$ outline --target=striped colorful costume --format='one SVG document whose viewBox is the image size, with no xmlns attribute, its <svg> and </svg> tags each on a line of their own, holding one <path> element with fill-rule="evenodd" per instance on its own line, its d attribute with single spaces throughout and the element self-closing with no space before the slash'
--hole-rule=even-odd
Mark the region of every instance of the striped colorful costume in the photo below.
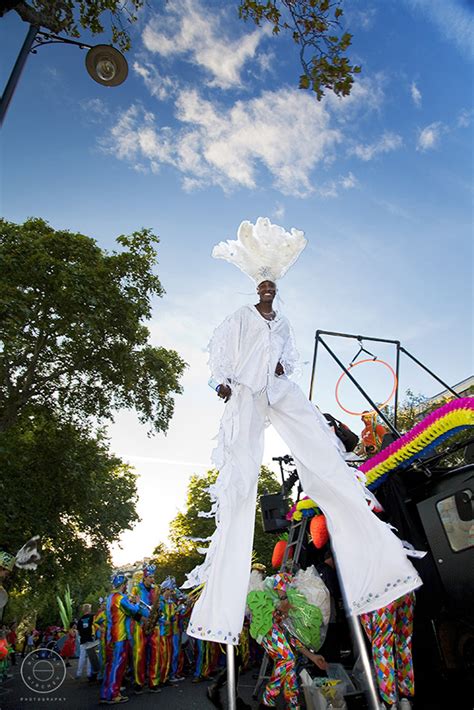
<svg viewBox="0 0 474 710">
<path fill-rule="evenodd" d="M 159 631 L 159 651 L 160 683 L 163 684 L 167 682 L 169 678 L 171 665 L 172 653 L 172 623 L 175 612 L 175 604 L 169 599 L 167 599 L 161 595 L 160 604 Z"/>
<path fill-rule="evenodd" d="M 183 636 L 188 624 L 191 611 L 191 607 L 187 605 L 185 595 L 182 595 L 181 603 L 177 606 L 177 613 L 179 632 L 179 648 L 177 666 L 176 674 L 182 677 L 185 661 L 185 654 L 183 646 Z"/>
<path fill-rule="evenodd" d="M 138 620 L 142 614 L 147 616 L 149 611 L 140 609 L 139 604 L 132 604 L 121 591 L 114 591 L 108 596 L 106 604 L 106 645 L 105 672 L 101 690 L 101 700 L 111 701 L 120 696 L 120 689 L 128 661 L 130 646 L 126 619 L 133 617 Z"/>
<path fill-rule="evenodd" d="M 242 661 L 242 670 L 248 669 L 250 665 L 250 641 L 249 626 L 247 621 L 248 620 L 244 621 L 244 626 L 240 636 L 240 654 Z"/>
<path fill-rule="evenodd" d="M 385 607 L 372 612 L 360 615 L 360 619 L 372 646 L 372 651 L 379 690 L 382 699 L 391 706 L 397 702 L 397 694 L 406 697 L 412 697 L 414 693 L 414 677 L 411 647 L 415 598 L 413 593 L 408 593 Z"/>
<path fill-rule="evenodd" d="M 211 676 L 213 674 L 219 669 L 222 656 L 221 645 L 214 642 L 208 642 L 207 645 L 205 665 L 203 670 L 203 674 L 206 678 Z"/>
<path fill-rule="evenodd" d="M 194 644 L 195 669 L 194 670 L 193 677 L 196 679 L 203 677 L 205 675 L 204 670 L 204 665 L 206 650 L 207 642 L 195 639 Z"/>
<path fill-rule="evenodd" d="M 134 682 L 139 686 L 144 686 L 147 679 L 149 687 L 157 687 L 160 678 L 159 657 L 159 630 L 156 626 L 150 634 L 146 634 L 143 627 L 143 622 L 134 621 L 132 624 L 132 647 L 133 669 Z M 155 599 L 156 591 L 154 587 L 147 587 L 142 581 L 133 587 L 132 594 L 151 607 Z"/>
<path fill-rule="evenodd" d="M 181 645 L 181 630 L 179 608 L 176 604 L 175 607 L 175 612 L 171 620 L 171 652 L 170 675 L 172 679 L 176 678 L 179 674 L 179 665 Z"/>
<path fill-rule="evenodd" d="M 277 698 L 282 688 L 287 707 L 294 710 L 299 708 L 298 691 L 298 685 L 295 670 L 295 656 L 280 626 L 274 623 L 272 627 L 260 643 L 264 649 L 274 662 L 273 672 L 263 694 L 263 703 L 270 707 L 275 707 Z"/>
<path fill-rule="evenodd" d="M 100 666 L 100 669 L 98 673 L 98 679 L 102 680 L 104 676 L 105 665 L 106 645 L 106 610 L 100 608 L 96 613 L 93 620 L 93 628 L 95 636 L 99 641 L 98 654 Z"/>
</svg>

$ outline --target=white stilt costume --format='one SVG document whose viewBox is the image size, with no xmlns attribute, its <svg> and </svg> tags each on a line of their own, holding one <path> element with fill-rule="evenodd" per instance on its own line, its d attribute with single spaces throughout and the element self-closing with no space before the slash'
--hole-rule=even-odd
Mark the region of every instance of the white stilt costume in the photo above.
<svg viewBox="0 0 474 710">
<path fill-rule="evenodd" d="M 325 419 L 314 407 L 295 383 L 289 380 L 298 357 L 288 320 L 278 312 L 272 321 L 264 319 L 253 305 L 238 309 L 218 327 L 210 344 L 210 364 L 213 380 L 229 384 L 233 392 L 223 414 L 213 461 L 220 474 L 211 489 L 217 525 L 204 562 L 190 573 L 185 586 L 193 586 L 205 582 L 205 587 L 192 612 L 188 633 L 197 638 L 237 645 L 243 622 L 250 569 L 258 475 L 263 454 L 265 424 L 269 420 L 291 450 L 304 492 L 318 503 L 325 515 L 351 612 L 357 614 L 378 609 L 422 584 L 417 572 L 407 558 L 403 545 L 386 524 L 377 518 L 368 506 L 363 487 L 344 461 Z M 295 260 L 306 243 L 301 232 L 294 230 L 289 234 L 261 217 L 254 226 L 244 222 L 239 231 L 239 242 L 221 243 L 214 254 L 235 263 L 259 283 L 265 280 L 276 281 Z M 260 268 L 251 271 L 247 255 L 244 269 L 241 247 L 255 251 L 249 239 L 258 241 Z M 283 250 L 287 247 L 286 264 L 268 267 L 269 256 L 262 255 L 262 241 L 266 241 L 281 263 Z M 277 377 L 274 370 L 280 362 L 286 374 Z"/>
</svg>

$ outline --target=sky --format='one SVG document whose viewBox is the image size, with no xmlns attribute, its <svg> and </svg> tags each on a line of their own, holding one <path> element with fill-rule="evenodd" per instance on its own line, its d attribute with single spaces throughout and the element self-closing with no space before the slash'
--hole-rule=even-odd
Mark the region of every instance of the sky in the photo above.
<svg viewBox="0 0 474 710">
<path fill-rule="evenodd" d="M 176 0 L 172 3 L 150 2 L 133 28 L 128 80 L 118 88 L 104 88 L 87 77 L 82 49 L 61 45 L 45 46 L 29 57 L 2 130 L 1 212 L 6 219 L 20 223 L 30 216 L 43 217 L 54 227 L 90 235 L 105 249 L 113 249 L 116 236 L 149 226 L 160 236 L 158 273 L 167 294 L 155 303 L 149 327 L 151 343 L 176 349 L 189 364 L 168 434 L 149 438 L 133 412 L 119 412 L 109 430 L 111 449 L 136 467 L 141 521 L 114 546 L 113 558 L 117 566 L 141 559 L 166 540 L 169 522 L 184 505 L 189 475 L 207 471 L 223 405 L 208 386 L 206 346 L 216 325 L 244 303 L 256 302 L 253 283 L 230 264 L 210 258 L 213 244 L 235 238 L 239 222 L 265 216 L 286 228 L 303 229 L 309 245 L 279 285 L 280 307 L 293 324 L 301 357 L 299 384 L 308 393 L 315 329 L 398 340 L 450 385 L 472 374 L 472 165 L 474 9 L 470 0 L 352 0 L 345 3 L 344 23 L 354 37 L 349 57 L 363 67 L 350 96 L 342 99 L 328 93 L 322 101 L 297 88 L 300 69 L 297 47 L 290 40 L 238 20 L 237 1 Z M 313 401 L 360 433 L 361 420 L 342 411 L 334 398 L 339 371 L 325 352 L 318 355 Z M 1 81 L 3 87 L 28 28 L 12 12 L 0 21 Z M 357 374 L 377 403 L 390 393 L 392 379 L 383 365 L 360 365 Z M 443 388 L 404 358 L 401 367 L 400 388 L 431 396 Z M 340 392 L 342 405 L 357 412 L 367 407 L 358 394 L 343 381 Z M 358 351 L 354 340 L 327 338 L 346 365 Z M 284 443 L 269 429 L 264 462 L 288 452 Z M 365 343 L 371 352 L 393 365 L 393 347 Z M 97 40 L 82 35 L 91 44 L 110 41 L 107 34 Z"/>
</svg>

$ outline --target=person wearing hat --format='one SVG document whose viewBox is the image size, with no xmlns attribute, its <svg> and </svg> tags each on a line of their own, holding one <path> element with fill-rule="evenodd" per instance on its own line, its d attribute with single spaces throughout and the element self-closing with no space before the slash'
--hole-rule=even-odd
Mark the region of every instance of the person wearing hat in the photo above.
<svg viewBox="0 0 474 710">
<path fill-rule="evenodd" d="M 381 448 L 384 436 L 388 433 L 386 428 L 377 422 L 377 413 L 365 410 L 361 416 L 361 420 L 364 424 L 364 428 L 361 433 L 360 437 L 361 439 L 363 452 L 369 457 L 375 455 Z"/>
<path fill-rule="evenodd" d="M 275 302 L 279 281 L 295 262 L 307 243 L 302 231 L 293 228 L 290 232 L 264 218 L 258 218 L 255 225 L 245 220 L 239 227 L 237 240 L 222 242 L 213 249 L 213 256 L 234 264 L 255 282 L 258 302 L 243 306 L 226 318 L 214 333 L 209 348 L 210 382 L 226 404 L 212 460 L 220 475 L 211 489 L 217 525 L 203 563 L 190 573 L 184 586 L 206 585 L 191 614 L 188 634 L 197 638 L 237 645 L 243 623 L 251 561 L 258 476 L 263 455 L 265 424 L 269 421 L 289 447 L 304 491 L 324 512 L 351 613 L 356 614 L 371 611 L 420 586 L 422 581 L 406 556 L 402 543 L 383 522 L 376 517 L 367 504 L 365 488 L 344 461 L 323 416 L 289 377 L 297 368 L 298 356 L 290 324 Z"/>
<path fill-rule="evenodd" d="M 143 626 L 143 620 L 132 622 L 132 648 L 134 683 L 135 694 L 141 694 L 147 679 L 150 691 L 154 692 L 158 691 L 159 675 L 159 629 L 155 626 L 150 632 Z M 160 594 L 154 583 L 154 577 L 156 570 L 156 566 L 152 564 L 145 564 L 142 571 L 142 580 L 132 588 L 132 596 L 143 606 L 151 608 L 155 602 L 156 596 Z"/>
<path fill-rule="evenodd" d="M 159 639 L 160 643 L 159 652 L 160 674 L 160 685 L 169 685 L 170 681 L 170 673 L 173 650 L 173 624 L 176 612 L 176 605 L 173 599 L 173 593 L 176 587 L 176 582 L 174 577 L 168 576 L 160 585 L 161 592 L 160 601 L 159 632 Z"/>
<path fill-rule="evenodd" d="M 118 573 L 112 577 L 112 590 L 106 601 L 106 655 L 104 679 L 101 688 L 100 698 L 101 704 L 119 704 L 128 702 L 128 696 L 122 696 L 120 691 L 123 679 L 127 666 L 130 648 L 126 618 L 132 618 L 139 622 L 142 616 L 148 616 L 150 611 L 136 603 L 132 603 L 126 595 L 127 579 L 123 573 Z"/>
</svg>

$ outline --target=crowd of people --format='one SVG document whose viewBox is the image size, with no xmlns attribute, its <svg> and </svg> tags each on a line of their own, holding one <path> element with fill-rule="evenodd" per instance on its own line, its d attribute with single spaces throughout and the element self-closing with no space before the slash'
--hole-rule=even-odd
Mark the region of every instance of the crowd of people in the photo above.
<svg viewBox="0 0 474 710">
<path fill-rule="evenodd" d="M 196 684 L 215 677 L 207 689 L 207 696 L 216 708 L 222 708 L 221 690 L 227 679 L 225 644 L 193 638 L 186 633 L 191 612 L 200 590 L 185 594 L 177 586 L 174 577 L 168 577 L 159 584 L 155 582 L 156 566 L 147 564 L 143 568 L 140 579 L 131 585 L 125 574 L 119 573 L 113 577 L 111 593 L 94 614 L 88 605 L 83 608 L 83 614 L 77 623 L 80 645 L 76 677 L 80 678 L 86 663 L 89 680 L 101 682 L 100 701 L 104 704 L 122 704 L 130 699 L 122 692 L 126 686 L 137 696 L 146 690 L 153 693 L 189 678 Z M 276 698 L 281 688 L 286 693 L 287 680 L 294 675 L 294 667 L 290 667 L 294 656 L 285 651 L 284 663 L 279 663 L 279 648 L 265 639 L 254 639 L 249 631 L 251 616 L 248 615 L 239 639 L 236 656 L 237 680 L 239 672 L 250 667 L 258 667 L 265 651 L 276 661 L 274 672 L 269 680 L 266 692 L 269 699 Z M 279 627 L 288 610 L 287 596 L 281 594 L 272 619 L 272 629 Z M 323 657 L 309 652 L 299 644 L 298 649 L 321 669 L 326 666 Z M 238 696 L 238 707 L 242 709 L 250 707 Z M 283 583 L 278 587 L 279 593 L 289 581 L 289 575 L 285 575 Z M 66 653 L 68 641 L 63 646 L 62 655 Z"/>
<path fill-rule="evenodd" d="M 71 659 L 77 659 L 74 672 L 78 681 L 86 674 L 90 683 L 100 683 L 100 702 L 104 704 L 120 704 L 130 700 L 123 690 L 140 696 L 145 690 L 154 693 L 188 678 L 197 683 L 214 678 L 207 688 L 207 696 L 216 708 L 222 707 L 221 690 L 227 679 L 225 645 L 186 634 L 193 607 L 199 596 L 200 589 L 187 594 L 178 588 L 172 576 L 157 584 L 155 565 L 145 564 L 133 581 L 120 572 L 113 577 L 111 590 L 106 599 L 100 598 L 95 609 L 89 604 L 82 604 L 80 616 L 70 622 L 69 627 L 49 626 L 42 631 L 28 626 L 18 635 L 16 622 L 0 627 L 0 682 L 9 677 L 18 653 L 23 657 L 37 648 L 52 649 L 60 653 L 67 667 L 72 667 Z M 320 555 L 319 563 L 309 555 L 306 563 L 314 566 L 330 593 L 332 611 L 327 637 L 322 649 L 324 656 L 312 653 L 295 639 L 291 639 L 282 622 L 288 613 L 287 586 L 292 583 L 288 576 L 275 575 L 275 590 L 278 595 L 268 633 L 257 641 L 250 633 L 251 616 L 248 606 L 244 625 L 236 650 L 237 682 L 240 672 L 250 667 L 258 668 L 265 652 L 274 662 L 274 670 L 263 693 L 262 707 L 271 707 L 279 693 L 283 692 L 290 708 L 299 701 L 295 669 L 297 655 L 308 658 L 322 671 L 326 666 L 324 655 L 336 661 L 344 634 L 344 623 L 335 625 L 336 617 L 343 618 L 342 603 L 329 545 L 326 555 Z M 385 431 L 365 412 L 362 418 L 365 428 L 360 445 L 378 451 Z M 374 614 L 362 617 L 365 630 L 374 644 L 374 658 L 379 666 L 383 665 L 378 657 L 385 652 L 384 645 L 377 642 L 373 632 Z M 386 683 L 381 678 L 382 697 L 392 690 L 393 679 L 391 675 Z M 324 415 L 337 435 L 343 425 L 328 415 Z M 408 674 L 406 692 L 412 693 L 413 678 Z M 347 452 L 347 442 L 341 435 L 341 447 Z M 238 708 L 249 707 L 239 696 Z"/>
<path fill-rule="evenodd" d="M 104 704 L 122 704 L 130 699 L 123 691 L 126 687 L 136 696 L 146 691 L 154 693 L 189 678 L 196 684 L 208 680 L 207 697 L 216 708 L 223 708 L 221 692 L 227 680 L 226 645 L 189 636 L 186 632 L 191 612 L 199 592 L 183 593 L 177 586 L 173 577 L 168 577 L 159 584 L 155 581 L 156 567 L 147 563 L 133 582 L 124 574 L 114 574 L 111 592 L 106 599 L 99 598 L 96 610 L 89 604 L 82 604 L 80 618 L 72 620 L 67 630 L 59 626 L 48 626 L 43 631 L 28 626 L 19 634 L 16 621 L 0 627 L 0 682 L 7 680 L 18 655 L 22 658 L 33 650 L 50 649 L 60 653 L 67 667 L 72 667 L 71 659 L 76 659 L 74 674 L 78 681 L 86 675 L 89 682 L 100 684 L 100 702 Z M 306 563 L 314 567 L 327 588 L 331 611 L 326 637 L 319 654 L 313 653 L 289 633 L 284 623 L 289 611 L 288 591 L 292 583 L 291 575 L 276 573 L 270 579 L 277 596 L 266 633 L 255 639 L 251 632 L 252 613 L 249 605 L 236 650 L 236 681 L 243 670 L 259 668 L 265 652 L 275 665 L 264 690 L 261 707 L 271 707 L 281 691 L 290 708 L 297 705 L 299 693 L 296 670 L 297 657 L 308 658 L 321 672 L 327 668 L 325 657 L 332 662 L 340 658 L 341 648 L 351 648 L 344 630 L 342 601 L 329 546 L 318 564 L 307 553 Z M 384 668 L 383 658 L 376 658 L 387 651 L 377 640 L 372 627 L 376 620 L 381 629 L 380 617 L 366 614 L 362 620 L 369 637 L 374 641 L 374 657 L 376 668 Z M 380 678 L 380 688 L 384 695 L 393 691 L 394 676 L 390 673 Z M 402 679 L 408 696 L 413 692 L 412 663 L 408 658 L 407 672 Z M 254 564 L 252 574 L 258 574 L 262 583 L 265 577 L 263 565 Z M 403 607 L 392 611 L 406 621 L 408 611 Z M 237 695 L 237 707 L 241 710 L 250 707 Z"/>
<path fill-rule="evenodd" d="M 182 681 L 187 677 L 194 683 L 200 683 L 225 670 L 225 647 L 220 644 L 192 638 L 185 633 L 196 597 L 194 593 L 184 594 L 177 586 L 174 578 L 169 576 L 159 584 L 155 583 L 155 565 L 144 565 L 140 580 L 131 585 L 125 574 L 116 574 L 112 581 L 112 591 L 92 619 L 92 627 L 95 638 L 95 649 L 87 641 L 89 653 L 89 678 L 101 680 L 100 701 L 105 704 L 118 704 L 126 702 L 129 698 L 121 692 L 128 686 L 135 695 L 140 695 L 146 690 L 153 693 Z M 243 667 L 249 666 L 261 656 L 249 637 L 247 624 L 241 636 L 240 655 Z M 213 696 L 213 703 L 220 708 L 217 689 Z M 248 707 L 240 701 L 240 708 Z M 95 655 L 98 663 L 91 662 Z"/>
<path fill-rule="evenodd" d="M 100 701 L 104 704 L 121 704 L 129 699 L 122 693 L 126 686 L 135 695 L 140 695 L 145 691 L 158 692 L 164 687 L 178 683 L 189 677 L 194 684 L 210 679 L 225 668 L 225 652 L 220 644 L 197 640 L 187 636 L 185 631 L 194 599 L 193 595 L 186 595 L 178 589 L 174 578 L 168 576 L 159 586 L 155 582 L 155 566 L 145 564 L 139 579 L 132 583 L 125 574 L 114 575 L 111 592 L 105 600 L 99 599 L 96 610 L 89 604 L 82 605 L 80 617 L 71 621 L 68 629 L 56 625 L 40 630 L 29 626 L 18 635 L 16 622 L 0 626 L 0 683 L 11 676 L 11 666 L 16 664 L 17 655 L 22 658 L 33 650 L 47 649 L 59 652 L 67 667 L 73 668 L 77 680 L 87 677 L 88 682 L 100 684 Z M 248 624 L 243 632 L 240 656 L 243 668 L 256 664 L 262 656 L 248 635 Z"/>
<path fill-rule="evenodd" d="M 3 664 L 0 668 L 8 675 L 10 666 L 15 666 L 17 661 L 17 656 L 23 658 L 29 653 L 40 647 L 46 647 L 51 640 L 52 628 L 57 629 L 54 633 L 57 640 L 63 635 L 63 630 L 58 627 L 47 627 L 43 632 L 31 626 L 27 626 L 19 634 L 17 621 L 14 621 L 7 624 L 3 623 L 0 627 L 0 660 Z"/>
<path fill-rule="evenodd" d="M 52 649 L 60 653 L 67 667 L 72 667 L 71 659 L 77 659 L 74 672 L 78 681 L 86 674 L 90 683 L 100 683 L 100 702 L 104 704 L 122 704 L 130 699 L 124 692 L 125 688 L 137 696 L 146 691 L 156 693 L 189 677 L 195 683 L 215 678 L 207 687 L 207 696 L 216 708 L 222 708 L 221 690 L 227 679 L 225 644 L 186 634 L 193 608 L 201 590 L 194 590 L 187 594 L 178 588 L 172 576 L 157 584 L 155 565 L 145 564 L 133 581 L 120 572 L 113 577 L 111 590 L 106 599 L 100 598 L 95 609 L 89 604 L 82 604 L 80 616 L 70 622 L 69 627 L 49 626 L 42 631 L 28 626 L 18 635 L 16 622 L 0 627 L 0 682 L 8 678 L 18 653 L 23 657 L 37 648 Z M 313 565 L 330 593 L 332 611 L 326 640 L 322 648 L 323 655 L 313 653 L 290 635 L 282 623 L 288 612 L 287 586 L 292 584 L 288 575 L 276 575 L 274 588 L 278 596 L 267 635 L 255 640 L 250 632 L 251 616 L 249 607 L 236 650 L 237 684 L 240 672 L 250 667 L 259 668 L 264 652 L 274 661 L 274 669 L 263 694 L 262 707 L 271 707 L 281 691 L 290 707 L 297 706 L 299 693 L 295 670 L 297 656 L 306 657 L 322 671 L 326 666 L 325 656 L 337 661 L 344 635 L 344 623 L 335 624 L 336 618 L 343 619 L 342 601 L 329 545 L 325 554 L 319 561 L 306 552 L 306 564 Z M 366 613 L 361 619 L 368 636 L 373 644 L 376 667 L 382 667 L 386 646 L 374 632 L 374 628 L 385 628 L 384 617 Z M 367 412 L 361 417 L 365 427 L 359 446 L 377 451 L 386 432 Z M 347 432 L 338 433 L 344 426 L 329 415 L 324 415 L 340 440 L 343 452 L 356 447 L 347 443 Z M 384 674 L 379 683 L 382 698 L 393 694 L 394 674 Z M 408 595 L 400 618 L 412 618 L 412 596 Z M 404 680 L 406 694 L 413 694 L 412 665 Z M 238 708 L 249 707 L 239 696 Z"/>
</svg>

